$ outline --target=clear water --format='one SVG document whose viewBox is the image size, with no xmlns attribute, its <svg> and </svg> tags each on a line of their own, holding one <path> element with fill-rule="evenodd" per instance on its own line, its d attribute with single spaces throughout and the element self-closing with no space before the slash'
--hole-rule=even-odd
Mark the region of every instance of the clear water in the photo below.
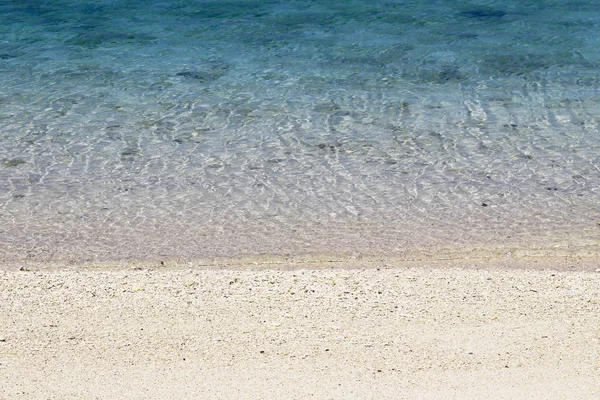
<svg viewBox="0 0 600 400">
<path fill-rule="evenodd" d="M 4 262 L 24 260 L 69 261 L 228 257 L 300 254 L 397 255 L 415 247 L 480 245 L 505 243 L 599 243 L 600 232 L 600 2 L 593 0 L 424 1 L 410 0 L 309 0 L 287 1 L 263 0 L 130 0 L 21 0 L 0 2 L 0 259 Z"/>
</svg>

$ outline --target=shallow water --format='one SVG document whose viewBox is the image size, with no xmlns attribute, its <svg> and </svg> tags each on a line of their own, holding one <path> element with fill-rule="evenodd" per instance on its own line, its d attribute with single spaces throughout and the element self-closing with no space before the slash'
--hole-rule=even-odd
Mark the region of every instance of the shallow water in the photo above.
<svg viewBox="0 0 600 400">
<path fill-rule="evenodd" d="M 400 254 L 414 247 L 517 243 L 600 243 L 600 40 L 600 4 L 596 1 L 343 1 L 272 1 L 268 0 L 198 1 L 23 0 L 0 3 L 0 260 L 72 261 L 226 257 L 299 254 Z"/>
</svg>

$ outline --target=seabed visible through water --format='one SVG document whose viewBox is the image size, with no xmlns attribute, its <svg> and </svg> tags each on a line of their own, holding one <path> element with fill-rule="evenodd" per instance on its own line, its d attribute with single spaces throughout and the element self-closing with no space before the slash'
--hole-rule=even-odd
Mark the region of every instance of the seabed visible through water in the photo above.
<svg viewBox="0 0 600 400">
<path fill-rule="evenodd" d="M 60 0 L 5 2 L 0 7 L 0 262 L 93 262 L 97 261 L 230 258 L 274 256 L 399 257 L 444 248 L 453 254 L 477 246 L 506 255 L 510 248 L 537 248 L 548 257 L 565 248 L 572 258 L 589 257 L 597 260 L 600 240 L 600 126 L 599 121 L 600 9 L 591 1 L 342 1 L 133 1 Z"/>
</svg>

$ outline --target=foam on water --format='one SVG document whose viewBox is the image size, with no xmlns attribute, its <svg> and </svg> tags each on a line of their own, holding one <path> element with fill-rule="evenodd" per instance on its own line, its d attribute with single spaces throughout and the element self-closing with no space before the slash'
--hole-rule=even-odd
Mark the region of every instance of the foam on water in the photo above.
<svg viewBox="0 0 600 400">
<path fill-rule="evenodd" d="M 515 243 L 600 242 L 599 8 L 596 1 L 343 1 L 310 0 L 158 1 L 5 1 L 0 7 L 0 258 L 6 262 L 18 260 L 61 261 L 228 257 L 268 254 L 398 254 L 415 247 Z"/>
</svg>

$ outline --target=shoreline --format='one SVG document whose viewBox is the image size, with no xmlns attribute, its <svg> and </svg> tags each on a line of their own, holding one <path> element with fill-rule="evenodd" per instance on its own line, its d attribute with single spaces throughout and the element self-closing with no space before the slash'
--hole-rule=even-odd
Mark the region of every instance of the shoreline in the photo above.
<svg viewBox="0 0 600 400">
<path fill-rule="evenodd" d="M 385 265 L 386 263 L 342 268 L 310 268 L 268 264 L 231 268 L 192 268 L 183 264 L 156 268 L 122 265 L 118 268 L 31 270 L 0 269 L 0 376 L 3 380 L 0 395 L 3 399 L 90 398 L 154 399 L 195 397 L 232 399 L 291 398 L 387 398 L 391 399 L 488 398 L 569 398 L 592 399 L 600 397 L 600 272 L 484 267 L 471 268 Z"/>
<path fill-rule="evenodd" d="M 159 268 L 177 269 L 196 268 L 202 270 L 237 269 L 252 269 L 261 270 L 268 269 L 377 268 L 383 266 L 398 268 L 407 268 L 425 266 L 436 268 L 444 268 L 453 267 L 475 269 L 479 268 L 537 270 L 550 269 L 560 271 L 594 271 L 600 267 L 600 242 L 592 240 L 574 242 L 524 243 L 505 243 L 497 245 L 481 244 L 469 245 L 433 246 L 409 248 L 402 251 L 388 252 L 377 251 L 337 252 L 329 254 L 310 254 L 284 255 L 272 254 L 244 255 L 236 257 L 210 257 L 193 259 L 150 256 L 144 259 L 102 260 L 92 260 L 84 261 L 76 259 L 64 260 L 22 259 L 0 259 L 0 270 L 50 270 L 71 269 L 94 270 L 114 270 L 136 268 Z"/>
</svg>

